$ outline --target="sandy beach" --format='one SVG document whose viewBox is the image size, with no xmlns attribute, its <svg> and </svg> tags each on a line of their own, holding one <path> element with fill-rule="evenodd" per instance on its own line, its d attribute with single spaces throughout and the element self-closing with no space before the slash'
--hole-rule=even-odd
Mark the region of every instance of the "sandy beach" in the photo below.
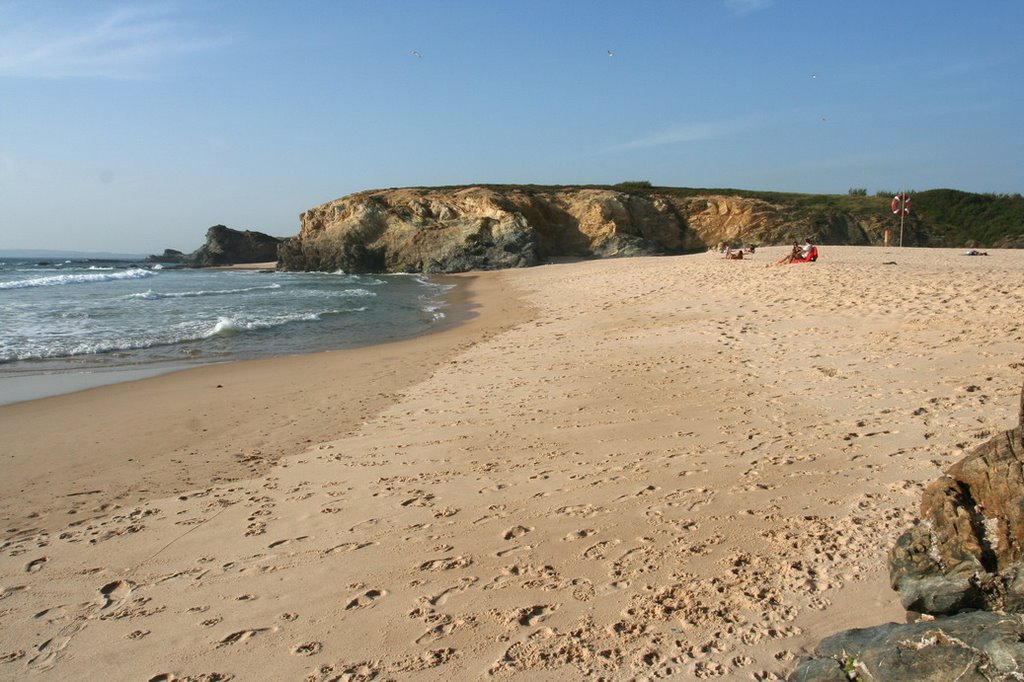
<svg viewBox="0 0 1024 682">
<path fill-rule="evenodd" d="M 752 259 L 724 261 L 716 254 L 580 262 L 462 276 L 466 321 L 437 333 L 407 341 L 346 351 L 210 366 L 0 407 L 0 518 L 0 679 L 220 680 L 783 679 L 810 646 L 835 631 L 904 619 L 897 597 L 888 587 L 886 553 L 896 537 L 914 521 L 920 489 L 973 446 L 1015 422 L 1024 370 L 1024 251 L 990 250 L 987 257 L 965 257 L 962 250 L 823 246 L 817 264 L 771 266 L 789 247 L 761 248 Z"/>
</svg>

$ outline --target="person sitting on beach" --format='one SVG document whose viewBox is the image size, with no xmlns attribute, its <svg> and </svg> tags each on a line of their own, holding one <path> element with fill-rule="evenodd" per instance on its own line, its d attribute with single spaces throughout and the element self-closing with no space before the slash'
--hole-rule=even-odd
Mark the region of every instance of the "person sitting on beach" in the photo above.
<svg viewBox="0 0 1024 682">
<path fill-rule="evenodd" d="M 744 253 L 743 249 L 739 249 L 734 251 L 730 246 L 726 246 L 724 254 L 725 259 L 744 259 Z"/>
<path fill-rule="evenodd" d="M 798 243 L 794 242 L 790 253 L 775 263 L 778 264 L 785 264 L 792 263 L 802 255 L 802 249 Z"/>
<path fill-rule="evenodd" d="M 798 263 L 815 262 L 818 257 L 818 249 L 808 240 L 806 240 L 804 246 L 800 248 L 798 253 L 796 253 L 790 262 L 793 263 Z"/>
</svg>

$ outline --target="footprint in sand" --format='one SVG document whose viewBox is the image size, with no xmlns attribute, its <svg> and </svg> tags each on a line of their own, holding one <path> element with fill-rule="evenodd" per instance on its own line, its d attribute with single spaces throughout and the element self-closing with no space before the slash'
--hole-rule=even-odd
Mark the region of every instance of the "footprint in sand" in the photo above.
<svg viewBox="0 0 1024 682">
<path fill-rule="evenodd" d="M 24 650 L 17 650 L 0 655 L 0 664 L 13 662 L 21 659 L 25 657 L 26 653 Z"/>
<path fill-rule="evenodd" d="M 351 599 L 345 606 L 345 610 L 349 610 L 370 607 L 380 598 L 387 594 L 384 590 L 371 589 Z"/>
<path fill-rule="evenodd" d="M 553 606 L 547 605 L 536 605 L 519 610 L 514 617 L 515 622 L 522 626 L 529 627 L 546 619 L 548 615 L 557 610 L 558 605 Z"/>
<path fill-rule="evenodd" d="M 440 559 L 432 560 L 420 564 L 419 570 L 424 571 L 435 571 L 450 570 L 458 568 L 464 568 L 473 564 L 473 559 L 469 557 L 459 556 L 455 557 L 448 557 Z"/>
<path fill-rule="evenodd" d="M 594 534 L 596 531 L 592 529 L 581 529 L 569 534 L 562 538 L 563 541 L 573 541 L 586 538 Z"/>
<path fill-rule="evenodd" d="M 322 650 L 323 646 L 322 642 L 315 641 L 296 645 L 291 652 L 293 655 L 308 656 L 314 655 L 318 653 Z"/>
<path fill-rule="evenodd" d="M 0 588 L 0 600 L 5 599 L 19 592 L 27 589 L 27 586 L 21 585 L 16 586 L 6 587 Z"/>
<path fill-rule="evenodd" d="M 456 593 L 464 591 L 480 580 L 477 576 L 462 578 L 460 583 L 447 588 L 433 596 L 421 597 L 419 601 L 424 602 L 433 607 L 445 604 L 449 596 Z"/>
<path fill-rule="evenodd" d="M 595 597 L 595 589 L 591 581 L 584 578 L 576 578 L 569 583 L 572 588 L 572 594 L 573 598 L 579 601 L 589 601 Z"/>
<path fill-rule="evenodd" d="M 26 564 L 25 568 L 25 572 L 32 573 L 36 572 L 42 569 L 44 565 L 48 562 L 48 557 L 41 557 L 31 561 Z"/>
<path fill-rule="evenodd" d="M 532 527 L 526 527 L 521 525 L 517 525 L 505 531 L 503 535 L 503 540 L 512 540 L 521 537 L 535 529 Z"/>
<path fill-rule="evenodd" d="M 275 628 L 255 628 L 235 632 L 230 634 L 217 642 L 217 648 L 242 643 L 260 634 L 274 630 Z"/>
<path fill-rule="evenodd" d="M 474 618 L 465 619 L 461 618 L 455 618 L 449 615 L 444 615 L 439 617 L 437 624 L 432 627 L 414 641 L 418 645 L 428 641 L 438 640 L 451 634 L 456 630 L 467 626 L 471 626 L 475 624 Z"/>
<path fill-rule="evenodd" d="M 134 586 L 131 582 L 122 580 L 115 580 L 101 587 L 99 591 L 103 598 L 104 602 L 101 607 L 101 611 L 111 608 L 121 605 L 131 593 Z"/>
<path fill-rule="evenodd" d="M 291 539 L 284 539 L 273 542 L 268 545 L 268 549 L 271 549 L 294 542 L 302 541 L 308 539 L 309 536 L 301 536 Z"/>
<path fill-rule="evenodd" d="M 361 543 L 351 542 L 346 542 L 322 551 L 322 555 L 327 555 L 342 552 L 354 551 L 378 544 L 377 542 L 365 542 Z"/>
<path fill-rule="evenodd" d="M 533 545 L 517 545 L 510 548 L 496 552 L 495 551 L 494 556 L 501 558 L 517 552 L 527 552 L 533 549 Z"/>
</svg>

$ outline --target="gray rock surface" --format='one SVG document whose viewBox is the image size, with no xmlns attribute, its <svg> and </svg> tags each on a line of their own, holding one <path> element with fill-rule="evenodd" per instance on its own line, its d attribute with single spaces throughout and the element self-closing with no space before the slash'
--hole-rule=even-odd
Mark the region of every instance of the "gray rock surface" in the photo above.
<svg viewBox="0 0 1024 682">
<path fill-rule="evenodd" d="M 207 230 L 205 244 L 186 258 L 186 264 L 195 267 L 268 262 L 276 262 L 278 258 L 278 249 L 282 239 L 258 232 L 233 230 L 222 225 L 216 225 Z"/>
<path fill-rule="evenodd" d="M 822 640 L 813 658 L 802 662 L 788 679 L 792 682 L 844 682 L 851 680 L 962 682 L 991 682 L 999 680 L 1021 680 L 1024 667 L 1024 615 L 974 611 L 931 621 L 908 624 L 889 624 L 863 629 L 848 630 Z"/>
<path fill-rule="evenodd" d="M 177 263 L 190 267 L 202 267 L 254 263 L 276 262 L 278 258 L 278 249 L 284 239 L 275 237 L 258 232 L 234 230 L 223 225 L 215 225 L 207 230 L 205 243 L 197 250 L 188 254 L 172 249 L 167 249 L 160 255 L 151 255 L 146 258 L 148 262 Z"/>
</svg>

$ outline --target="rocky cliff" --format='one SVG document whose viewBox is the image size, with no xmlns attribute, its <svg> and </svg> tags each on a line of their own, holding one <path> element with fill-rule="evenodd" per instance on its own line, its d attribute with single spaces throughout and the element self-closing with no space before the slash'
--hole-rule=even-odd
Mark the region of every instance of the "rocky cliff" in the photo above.
<svg viewBox="0 0 1024 682">
<path fill-rule="evenodd" d="M 207 230 L 205 243 L 194 252 L 187 254 L 171 249 L 166 249 L 162 255 L 150 255 L 147 261 L 180 263 L 189 267 L 202 267 L 237 264 L 273 262 L 277 260 L 277 252 L 284 239 L 248 230 L 241 231 L 232 229 L 222 225 L 214 225 Z"/>
<path fill-rule="evenodd" d="M 508 188 L 475 187 L 398 189 L 362 192 L 323 204 L 302 213 L 300 234 L 283 243 L 279 252 L 279 267 L 287 270 L 343 270 L 349 272 L 449 272 L 531 266 L 557 258 L 592 258 L 696 252 L 723 241 L 746 243 L 786 243 L 810 237 L 821 243 L 866 244 L 879 242 L 886 223 L 883 215 L 860 218 L 838 211 L 801 212 L 792 206 L 749 197 L 711 194 L 686 196 L 650 191 L 637 193 L 605 188 Z"/>
</svg>

